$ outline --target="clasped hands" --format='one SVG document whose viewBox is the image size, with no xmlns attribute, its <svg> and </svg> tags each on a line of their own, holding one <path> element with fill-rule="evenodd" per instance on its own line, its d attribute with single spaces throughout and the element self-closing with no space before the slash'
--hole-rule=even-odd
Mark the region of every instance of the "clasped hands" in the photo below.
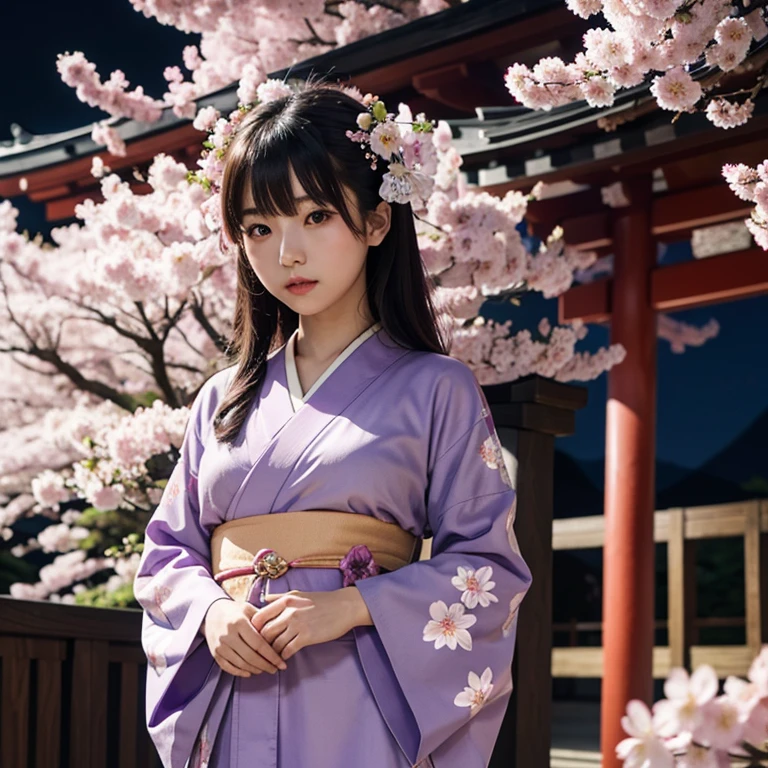
<svg viewBox="0 0 768 768">
<path fill-rule="evenodd" d="M 210 606 L 203 623 L 202 630 L 214 659 L 223 671 L 238 677 L 246 677 L 264 672 L 272 674 L 287 668 L 286 661 L 303 647 L 335 640 L 355 627 L 372 624 L 371 617 L 359 591 L 354 586 L 325 592 L 305 592 L 293 590 L 287 593 L 266 596 L 268 605 L 260 609 L 250 604 L 226 599 L 217 600 Z"/>
</svg>

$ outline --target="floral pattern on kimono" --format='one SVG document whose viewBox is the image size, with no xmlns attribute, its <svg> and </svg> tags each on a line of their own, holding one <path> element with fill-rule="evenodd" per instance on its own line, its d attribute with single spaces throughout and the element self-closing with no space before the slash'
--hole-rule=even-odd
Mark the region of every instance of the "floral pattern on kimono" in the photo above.
<svg viewBox="0 0 768 768">
<path fill-rule="evenodd" d="M 202 729 L 197 742 L 194 748 L 192 759 L 190 763 L 190 768 L 208 768 L 212 750 L 212 744 L 209 736 L 208 727 L 206 723 Z"/>
<path fill-rule="evenodd" d="M 196 492 L 196 477 L 202 450 L 202 440 L 196 429 L 196 418 L 190 418 L 181 447 L 181 455 L 169 480 L 158 508 L 163 514 L 155 513 L 146 530 L 145 548 L 134 585 L 134 595 L 144 610 L 142 641 L 149 665 L 157 674 L 147 676 L 148 725 L 150 733 L 165 717 L 154 711 L 166 691 L 173 690 L 175 696 L 182 695 L 198 674 L 191 671 L 198 667 L 215 673 L 206 680 L 207 689 L 213 690 L 219 678 L 219 668 L 214 664 L 199 628 L 210 605 L 217 600 L 230 598 L 213 579 L 210 568 L 210 533 L 200 525 L 199 502 Z M 169 745 L 158 745 L 158 752 L 164 765 L 185 765 L 190 755 L 177 754 L 172 750 L 183 748 L 184 741 L 193 742 L 202 724 L 182 709 L 172 715 L 173 727 L 179 736 L 186 731 L 188 736 Z M 215 407 L 213 377 L 203 386 L 191 410 L 199 418 L 200 410 L 207 410 L 211 418 Z"/>
<path fill-rule="evenodd" d="M 530 582 L 530 573 L 520 557 L 513 530 L 507 528 L 509 510 L 515 498 L 494 431 L 489 435 L 486 401 L 468 368 L 450 360 L 450 369 L 437 393 L 433 431 L 427 493 L 427 524 L 433 533 L 432 558 L 356 584 L 373 618 L 376 633 L 360 627 L 356 630 L 361 659 L 378 702 L 397 701 L 383 692 L 393 677 L 384 670 L 391 670 L 400 687 L 399 712 L 393 706 L 382 712 L 413 765 L 428 756 L 441 768 L 441 755 L 466 755 L 465 765 L 487 765 L 493 745 L 463 728 L 469 720 L 482 716 L 496 718 L 504 710 L 512 686 L 510 670 L 515 633 L 501 631 L 507 620 L 505 605 L 521 601 Z M 464 602 L 458 602 L 456 578 L 463 584 L 471 578 L 471 589 Z M 457 706 L 457 691 L 465 695 L 468 682 L 475 706 Z M 478 573 L 485 584 L 494 583 L 481 604 Z M 490 474 L 485 467 L 499 470 Z"/>
<path fill-rule="evenodd" d="M 213 746 L 210 762 L 217 767 L 257 764 L 264 768 L 332 768 L 353 763 L 372 768 L 486 768 L 509 700 L 516 621 L 503 631 L 511 603 L 518 604 L 530 584 L 530 573 L 519 552 L 512 527 L 515 493 L 498 467 L 495 472 L 479 457 L 490 432 L 483 394 L 467 366 L 447 356 L 402 349 L 382 331 L 364 341 L 306 401 L 295 406 L 288 387 L 284 350 L 271 357 L 263 383 L 239 437 L 232 446 L 219 445 L 212 433 L 213 417 L 231 376 L 223 371 L 207 382 L 193 404 L 179 463 L 173 474 L 180 493 L 158 508 L 148 527 L 136 592 L 145 613 L 142 639 L 147 652 L 164 651 L 166 670 L 147 679 L 148 726 L 165 768 L 187 768 L 204 723 Z M 334 641 L 302 648 L 279 674 L 234 679 L 214 663 L 199 627 L 214 600 L 229 599 L 210 574 L 210 533 L 221 522 L 254 516 L 309 510 L 329 510 L 372 516 L 421 536 L 433 535 L 432 558 L 355 582 L 374 622 Z M 342 589 L 345 575 L 332 569 L 292 569 L 270 584 L 270 592 Z M 340 716 L 337 700 L 356 716 Z"/>
</svg>

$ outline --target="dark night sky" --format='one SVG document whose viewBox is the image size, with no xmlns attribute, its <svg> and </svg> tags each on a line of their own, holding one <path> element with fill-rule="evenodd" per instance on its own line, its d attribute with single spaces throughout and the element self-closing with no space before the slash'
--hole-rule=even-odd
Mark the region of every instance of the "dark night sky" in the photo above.
<svg viewBox="0 0 768 768">
<path fill-rule="evenodd" d="M 0 48 L 4 55 L 4 75 L 0 80 L 0 139 L 10 138 L 10 122 L 17 122 L 32 133 L 54 132 L 77 127 L 103 116 L 77 100 L 73 91 L 61 82 L 55 67 L 58 52 L 81 50 L 96 64 L 103 79 L 115 68 L 122 68 L 133 85 L 142 84 L 147 92 L 158 97 L 163 92 L 162 68 L 181 63 L 181 49 L 197 39 L 161 25 L 134 11 L 128 0 L 79 0 L 75 5 L 45 0 L 30 4 L 7 3 L 0 28 Z M 688 467 L 699 466 L 748 426 L 768 405 L 768 296 L 683 313 L 675 317 L 701 325 L 714 316 L 722 325 L 719 338 L 679 356 L 670 352 L 668 343 L 659 342 L 658 371 L 659 400 L 657 438 L 658 458 Z M 577 435 L 559 440 L 559 447 L 580 460 L 603 456 L 607 380 L 604 376 L 588 384 L 590 405 L 577 415 Z M 517 329 L 536 323 L 543 314 L 556 319 L 556 303 L 533 296 L 511 314 Z M 39 208 L 20 199 L 22 226 L 34 230 L 43 225 Z M 594 326 L 586 343 L 591 349 L 608 342 L 608 330 Z M 687 245 L 681 243 L 677 255 L 684 254 Z"/>
</svg>

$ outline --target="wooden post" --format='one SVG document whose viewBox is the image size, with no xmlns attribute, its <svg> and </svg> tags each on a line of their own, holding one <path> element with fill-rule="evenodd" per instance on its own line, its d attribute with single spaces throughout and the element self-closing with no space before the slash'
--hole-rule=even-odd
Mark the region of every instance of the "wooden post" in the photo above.
<svg viewBox="0 0 768 768">
<path fill-rule="evenodd" d="M 554 436 L 571 434 L 575 429 L 575 410 L 586 405 L 586 390 L 533 376 L 514 383 L 484 388 L 505 453 L 505 458 L 518 495 L 515 531 L 522 554 L 532 571 L 533 583 L 520 609 L 513 677 L 515 688 L 490 764 L 491 768 L 544 768 L 549 765 L 551 730 L 552 580 L 552 537 Z"/>
<path fill-rule="evenodd" d="M 667 512 L 669 519 L 669 531 L 667 548 L 668 576 L 668 643 L 670 650 L 670 666 L 675 667 L 690 667 L 690 649 L 694 641 L 694 632 L 696 609 L 695 552 L 695 540 L 685 540 L 686 509 L 674 509 Z"/>
<path fill-rule="evenodd" d="M 746 644 L 753 656 L 757 656 L 761 650 L 762 640 L 761 597 L 761 555 L 760 502 L 756 501 L 750 504 L 746 512 L 744 543 L 745 586 L 745 606 Z"/>
<path fill-rule="evenodd" d="M 614 274 L 611 299 L 612 309 L 611 342 L 623 344 L 627 352 L 625 361 L 610 372 L 607 412 L 605 499 L 606 531 L 603 584 L 604 668 L 601 709 L 601 745 L 604 768 L 621 768 L 615 753 L 616 745 L 626 736 L 620 724 L 629 700 L 638 699 L 652 703 L 652 660 L 654 640 L 654 472 L 656 400 L 656 322 L 650 299 L 650 276 L 657 260 L 650 221 L 651 179 L 644 176 L 624 183 L 630 206 L 613 210 Z"/>
</svg>

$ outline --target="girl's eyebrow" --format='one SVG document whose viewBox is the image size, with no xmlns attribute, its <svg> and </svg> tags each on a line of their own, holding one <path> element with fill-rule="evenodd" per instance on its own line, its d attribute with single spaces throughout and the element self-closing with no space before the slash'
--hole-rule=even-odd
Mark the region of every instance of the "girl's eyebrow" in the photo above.
<svg viewBox="0 0 768 768">
<path fill-rule="evenodd" d="M 242 211 L 242 216 L 244 217 L 248 215 L 255 215 L 257 216 L 262 215 L 260 211 L 255 208 L 247 208 Z M 298 205 L 311 200 L 310 196 L 306 195 L 294 199 L 294 203 Z"/>
</svg>

